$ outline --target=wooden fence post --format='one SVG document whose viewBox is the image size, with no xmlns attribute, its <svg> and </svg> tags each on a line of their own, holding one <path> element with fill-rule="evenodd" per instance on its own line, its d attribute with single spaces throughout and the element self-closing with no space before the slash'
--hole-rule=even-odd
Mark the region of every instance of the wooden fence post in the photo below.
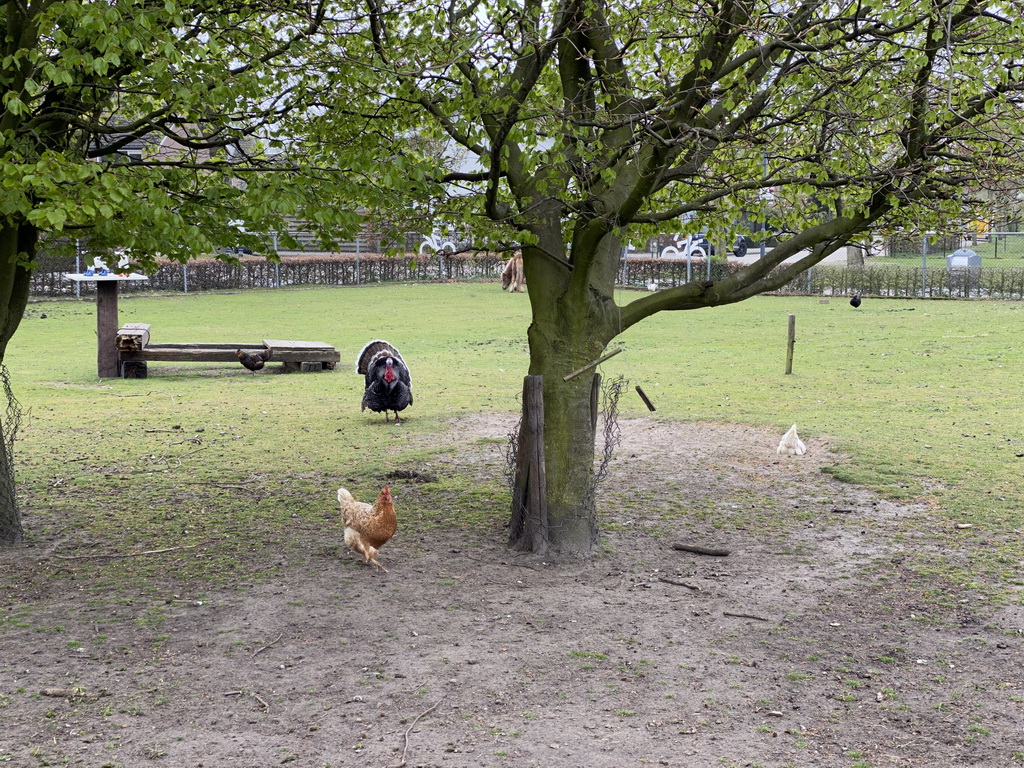
<svg viewBox="0 0 1024 768">
<path fill-rule="evenodd" d="M 795 315 L 791 314 L 788 319 L 788 338 L 787 343 L 786 374 L 792 374 L 795 340 Z"/>
<path fill-rule="evenodd" d="M 97 280 L 96 286 L 97 292 L 97 373 L 100 378 L 117 378 L 120 374 L 116 338 L 118 327 L 118 285 L 116 281 Z"/>
</svg>

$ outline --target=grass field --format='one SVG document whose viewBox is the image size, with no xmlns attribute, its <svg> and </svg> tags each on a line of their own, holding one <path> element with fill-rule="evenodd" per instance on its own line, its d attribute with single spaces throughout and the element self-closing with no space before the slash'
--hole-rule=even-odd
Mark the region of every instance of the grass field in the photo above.
<svg viewBox="0 0 1024 768">
<path fill-rule="evenodd" d="M 183 545 L 248 532 L 243 548 L 287 547 L 290 527 L 318 525 L 340 481 L 369 496 L 382 472 L 456 457 L 431 438 L 449 417 L 483 411 L 515 411 L 527 362 L 528 298 L 501 293 L 494 284 L 374 286 L 121 299 L 120 320 L 149 322 L 154 342 L 209 341 L 254 343 L 266 337 L 326 341 L 342 351 L 342 365 L 333 373 L 283 375 L 269 369 L 255 376 L 234 365 L 151 363 L 147 380 L 101 380 L 96 377 L 95 308 L 91 302 L 34 302 L 7 355 L 16 395 L 26 411 L 15 452 L 29 538 L 72 537 L 76 543 L 136 548 Z M 661 315 L 628 331 L 615 343 L 625 351 L 601 367 L 605 377 L 622 375 L 631 381 L 620 410 L 631 417 L 740 423 L 773 427 L 780 435 L 795 421 L 805 441 L 825 437 L 848 459 L 830 470 L 840 479 L 869 486 L 888 496 L 932 500 L 931 523 L 941 530 L 970 523 L 963 536 L 977 543 L 959 575 L 1010 597 L 1021 585 L 1024 446 L 1020 394 L 1024 365 L 1024 306 L 1017 303 L 868 300 L 856 311 L 843 300 L 763 297 L 721 309 Z M 401 429 L 381 428 L 379 415 L 359 412 L 362 383 L 349 364 L 363 344 L 374 338 L 385 338 L 397 346 L 411 367 L 416 398 Z M 494 465 L 492 483 L 474 484 L 442 476 L 440 493 L 460 494 L 459 520 L 445 524 L 489 525 L 505 516 L 503 466 Z M 238 547 L 193 565 L 196 577 L 215 579 L 245 566 Z M 797 340 L 793 375 L 784 375 L 787 315 L 796 314 Z M 432 525 L 437 513 L 411 503 L 405 511 L 411 524 Z M 658 407 L 651 415 L 631 389 L 639 383 Z"/>
</svg>

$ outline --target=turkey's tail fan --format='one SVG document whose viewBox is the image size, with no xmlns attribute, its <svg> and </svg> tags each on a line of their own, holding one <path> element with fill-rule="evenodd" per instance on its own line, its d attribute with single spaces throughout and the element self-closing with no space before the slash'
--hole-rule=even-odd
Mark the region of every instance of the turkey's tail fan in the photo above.
<svg viewBox="0 0 1024 768">
<path fill-rule="evenodd" d="M 356 372 L 365 375 L 376 360 L 383 356 L 389 356 L 399 362 L 408 369 L 396 348 L 386 341 L 377 339 L 370 342 L 361 350 L 356 360 Z"/>
</svg>

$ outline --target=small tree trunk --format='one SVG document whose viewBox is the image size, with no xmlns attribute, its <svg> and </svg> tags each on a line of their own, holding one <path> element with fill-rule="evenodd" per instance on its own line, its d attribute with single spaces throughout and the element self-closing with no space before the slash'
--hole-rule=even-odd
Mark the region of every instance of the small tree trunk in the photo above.
<svg viewBox="0 0 1024 768">
<path fill-rule="evenodd" d="M 16 546 L 22 544 L 24 539 L 20 510 L 17 500 L 13 468 L 13 458 L 9 453 L 6 444 L 0 448 L 0 546 Z"/>
<path fill-rule="evenodd" d="M 24 541 L 20 510 L 17 502 L 13 463 L 13 439 L 17 424 L 16 402 L 12 398 L 6 368 L 2 365 L 8 344 L 21 321 L 28 301 L 31 273 L 26 265 L 34 257 L 38 233 L 36 229 L 26 224 L 18 226 L 7 224 L 0 226 L 0 377 L 7 403 L 0 403 L 0 408 L 8 407 L 7 419 L 0 422 L 0 546 L 19 545 Z"/>
</svg>

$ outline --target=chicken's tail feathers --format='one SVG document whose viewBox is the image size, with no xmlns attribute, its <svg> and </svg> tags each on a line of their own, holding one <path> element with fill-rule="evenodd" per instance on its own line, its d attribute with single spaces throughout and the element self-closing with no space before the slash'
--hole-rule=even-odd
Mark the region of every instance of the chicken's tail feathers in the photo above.
<svg viewBox="0 0 1024 768">
<path fill-rule="evenodd" d="M 780 441 L 777 451 L 780 455 L 803 455 L 806 451 L 806 445 L 799 439 L 797 431 L 797 424 L 794 423 Z"/>
<path fill-rule="evenodd" d="M 356 360 L 356 372 L 365 375 L 370 369 L 374 362 L 383 357 L 391 357 L 402 364 L 408 371 L 408 368 L 398 350 L 391 344 L 384 340 L 377 339 L 370 342 L 361 350 Z"/>
<path fill-rule="evenodd" d="M 262 354 L 262 358 L 266 361 L 270 361 L 273 353 L 273 348 L 268 346 Z"/>
<path fill-rule="evenodd" d="M 337 497 L 340 504 L 344 505 L 349 504 L 355 501 L 354 497 L 352 495 L 347 489 L 343 488 L 339 488 L 337 492 Z"/>
</svg>

